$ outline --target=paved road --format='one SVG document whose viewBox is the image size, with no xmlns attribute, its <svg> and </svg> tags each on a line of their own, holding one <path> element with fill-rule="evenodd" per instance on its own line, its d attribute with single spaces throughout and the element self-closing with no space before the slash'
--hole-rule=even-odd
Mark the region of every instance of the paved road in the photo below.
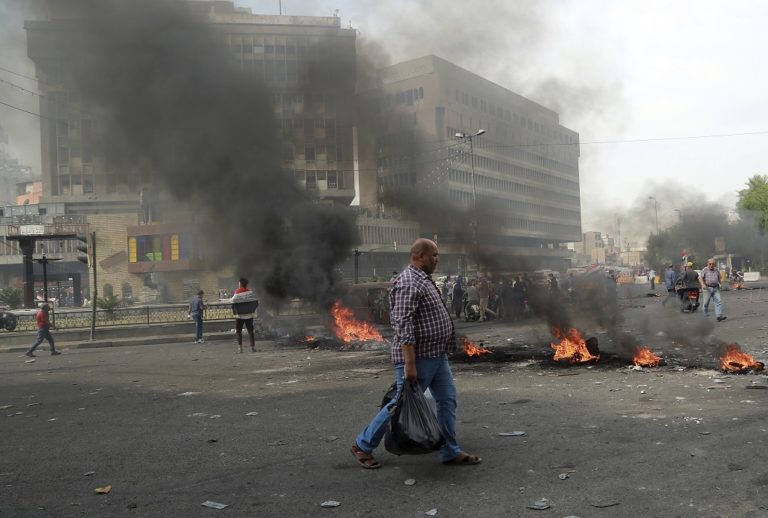
<svg viewBox="0 0 768 518">
<path fill-rule="evenodd" d="M 738 341 L 761 360 L 767 355 L 766 294 L 746 291 L 725 293 L 727 322 L 707 325 L 701 315 L 685 315 L 661 306 L 661 298 L 639 297 L 624 301 L 625 331 L 670 359 L 667 367 L 637 372 L 626 367 L 618 340 L 611 340 L 601 329 L 584 324 L 585 332 L 599 336 L 608 361 L 589 367 L 560 367 L 547 360 L 547 326 L 533 321 L 521 325 L 461 324 L 461 331 L 497 350 L 510 352 L 506 362 L 455 360 L 454 371 L 459 389 L 459 438 L 464 448 L 485 458 L 477 467 L 445 467 L 433 456 L 395 457 L 381 449 L 382 470 L 361 470 L 348 452 L 353 437 L 372 414 L 392 376 L 385 351 L 308 350 L 295 342 L 260 342 L 258 353 L 235 354 L 229 342 L 72 350 L 57 358 L 43 354 L 29 365 L 17 353 L 0 354 L 0 489 L 0 516 L 139 516 L 143 517 L 250 516 L 416 517 L 436 508 L 438 517 L 554 516 L 609 517 L 618 516 L 663 517 L 768 516 L 768 470 L 766 459 L 768 382 L 765 375 L 723 375 L 713 368 L 718 341 Z M 526 507 L 546 497 L 551 509 L 539 512 Z M 230 506 L 222 511 L 201 507 L 206 499 Z M 332 510 L 319 507 L 327 499 L 342 503 Z M 93 489 L 111 484 L 111 493 L 97 496 Z M 526 431 L 523 437 L 499 436 L 508 431 Z M 683 342 L 671 339 L 674 333 L 695 337 Z"/>
</svg>

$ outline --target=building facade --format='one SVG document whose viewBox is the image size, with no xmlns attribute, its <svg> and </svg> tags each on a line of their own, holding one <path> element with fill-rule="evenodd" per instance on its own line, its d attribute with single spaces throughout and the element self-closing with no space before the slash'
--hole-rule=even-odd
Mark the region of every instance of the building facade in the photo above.
<svg viewBox="0 0 768 518">
<path fill-rule="evenodd" d="M 381 69 L 379 90 L 365 94 L 374 105 L 369 149 L 374 155 L 375 168 L 361 168 L 360 185 L 374 185 L 379 194 L 389 187 L 406 187 L 420 190 L 426 195 L 443 201 L 453 209 L 445 212 L 478 218 L 476 236 L 468 224 L 461 229 L 423 223 L 422 234 L 439 234 L 442 252 L 469 255 L 473 246 L 478 246 L 484 254 L 507 258 L 512 262 L 562 269 L 569 254 L 560 244 L 578 240 L 581 235 L 581 216 L 578 161 L 579 155 L 578 134 L 560 124 L 557 113 L 441 58 L 431 55 Z M 482 129 L 486 131 L 470 139 L 457 139 L 456 134 L 475 135 Z M 362 201 L 381 204 L 380 200 L 369 197 Z"/>
<path fill-rule="evenodd" d="M 88 215 L 90 228 L 99 233 L 103 260 L 98 262 L 100 292 L 129 293 L 137 301 L 180 301 L 197 285 L 210 293 L 218 291 L 218 279 L 224 279 L 229 289 L 230 274 L 208 272 L 203 256 L 182 214 L 160 213 L 153 209 L 162 205 L 162 194 L 126 179 L 131 177 L 110 171 L 95 137 L 100 124 L 68 76 L 67 67 L 85 51 L 77 46 L 76 22 L 86 13 L 71 9 L 77 4 L 53 1 L 49 2 L 48 19 L 26 22 L 29 56 L 35 63 L 41 92 L 42 202 L 62 207 L 64 214 Z M 339 17 L 272 16 L 255 14 L 228 1 L 193 1 L 185 4 L 190 13 L 212 27 L 221 38 L 221 43 L 230 51 L 234 64 L 272 97 L 276 127 L 280 137 L 283 170 L 311 195 L 313 202 L 348 206 L 355 196 L 354 123 L 353 117 L 356 77 L 356 31 L 342 28 Z"/>
</svg>

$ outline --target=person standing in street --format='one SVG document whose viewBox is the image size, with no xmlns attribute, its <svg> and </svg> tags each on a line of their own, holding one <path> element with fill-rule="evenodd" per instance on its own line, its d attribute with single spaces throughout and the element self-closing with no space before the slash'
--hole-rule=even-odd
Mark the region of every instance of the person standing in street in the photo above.
<svg viewBox="0 0 768 518">
<path fill-rule="evenodd" d="M 479 302 L 480 314 L 479 321 L 485 321 L 490 295 L 490 283 L 484 274 L 478 272 L 477 287 Z"/>
<path fill-rule="evenodd" d="M 62 354 L 55 349 L 55 343 L 50 330 L 52 327 L 50 321 L 50 307 L 48 303 L 44 303 L 37 312 L 36 316 L 37 338 L 35 342 L 25 354 L 27 357 L 35 357 L 34 350 L 45 340 L 47 340 L 50 346 L 52 356 L 58 355 Z"/>
<path fill-rule="evenodd" d="M 233 312 L 236 318 L 236 333 L 238 350 L 239 354 L 243 352 L 242 343 L 242 333 L 243 325 L 247 329 L 249 337 L 251 351 L 256 352 L 255 344 L 254 325 L 254 317 L 255 311 L 258 306 L 258 301 L 254 293 L 248 287 L 249 280 L 243 277 L 239 279 L 239 285 L 231 299 Z"/>
<path fill-rule="evenodd" d="M 204 343 L 203 334 L 203 320 L 205 305 L 203 300 L 204 290 L 199 290 L 196 295 L 189 304 L 188 317 L 194 320 L 195 324 L 195 343 Z"/>
<path fill-rule="evenodd" d="M 461 280 L 458 276 L 453 287 L 452 304 L 452 308 L 456 316 L 457 320 L 461 318 L 461 314 L 463 309 L 463 297 L 464 291 L 462 288 Z"/>
<path fill-rule="evenodd" d="M 661 302 L 664 307 L 670 299 L 674 299 L 676 295 L 675 286 L 677 276 L 673 264 L 670 263 L 665 271 L 664 280 L 665 286 L 668 292 L 668 296 Z"/>
<path fill-rule="evenodd" d="M 705 317 L 708 317 L 708 310 L 710 301 L 714 298 L 716 318 L 718 322 L 726 319 L 727 317 L 723 315 L 723 309 L 722 300 L 720 292 L 720 284 L 721 274 L 716 265 L 715 259 L 707 259 L 707 265 L 702 271 L 699 279 L 704 296 L 703 301 L 703 312 Z"/>
<path fill-rule="evenodd" d="M 656 273 L 655 271 L 652 267 L 648 273 L 648 279 L 650 282 L 652 292 L 653 291 L 655 291 Z"/>
<path fill-rule="evenodd" d="M 416 382 L 422 390 L 429 389 L 436 403 L 438 420 L 445 443 L 440 449 L 439 456 L 441 463 L 451 465 L 478 465 L 482 459 L 462 451 L 456 439 L 456 388 L 448 361 L 448 354 L 456 349 L 455 329 L 451 317 L 431 276 L 439 261 L 437 243 L 421 237 L 411 247 L 410 264 L 395 280 L 390 293 L 391 319 L 394 335 L 390 352 L 395 369 L 397 393 L 390 403 L 384 406 L 373 419 L 359 434 L 351 447 L 352 456 L 366 469 L 376 469 L 382 467 L 372 453 L 382 440 L 388 425 L 391 409 L 395 404 L 405 381 Z"/>
</svg>

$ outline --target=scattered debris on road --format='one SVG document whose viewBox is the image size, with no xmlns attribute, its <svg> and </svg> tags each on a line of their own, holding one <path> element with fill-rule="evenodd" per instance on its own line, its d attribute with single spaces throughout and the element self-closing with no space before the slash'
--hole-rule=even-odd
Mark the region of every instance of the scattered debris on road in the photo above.
<svg viewBox="0 0 768 518">
<path fill-rule="evenodd" d="M 97 494 L 108 494 L 110 493 L 112 489 L 112 485 L 105 485 L 107 486 L 99 487 L 95 488 L 94 492 Z"/>
<path fill-rule="evenodd" d="M 416 484 L 416 479 L 411 478 L 404 481 L 404 484 L 408 486 L 412 486 Z"/>
<path fill-rule="evenodd" d="M 229 506 L 226 504 L 216 502 L 208 500 L 201 504 L 202 506 L 214 509 L 218 509 L 220 510 L 225 508 Z"/>
<path fill-rule="evenodd" d="M 537 510 L 545 510 L 550 508 L 551 506 L 548 499 L 546 498 L 542 498 L 527 506 L 526 507 L 530 509 Z"/>
<path fill-rule="evenodd" d="M 524 436 L 528 434 L 524 431 L 514 431 L 510 432 L 501 432 L 497 434 L 500 436 L 509 436 L 513 437 L 520 436 Z"/>
<path fill-rule="evenodd" d="M 321 503 L 320 506 L 324 508 L 330 508 L 337 507 L 341 505 L 340 502 L 332 500 L 328 500 Z"/>
</svg>

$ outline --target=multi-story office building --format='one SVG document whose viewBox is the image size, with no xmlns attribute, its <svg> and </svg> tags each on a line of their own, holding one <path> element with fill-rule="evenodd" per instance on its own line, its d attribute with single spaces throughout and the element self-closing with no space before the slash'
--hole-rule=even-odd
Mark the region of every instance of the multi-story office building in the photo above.
<svg viewBox="0 0 768 518">
<path fill-rule="evenodd" d="M 441 58 L 431 55 L 380 69 L 380 89 L 364 94 L 375 106 L 368 151 L 375 156 L 375 167 L 361 167 L 360 185 L 374 186 L 380 193 L 392 185 L 421 190 L 424 196 L 445 200 L 444 217 L 478 217 L 476 237 L 469 222 L 449 225 L 422 221 L 422 235 L 438 234 L 442 252 L 469 256 L 477 246 L 483 255 L 496 257 L 511 268 L 527 266 L 562 268 L 569 253 L 559 245 L 581 239 L 581 219 L 578 160 L 579 156 L 578 134 L 560 124 L 557 113 Z M 474 135 L 482 128 L 485 134 L 473 137 L 471 155 L 468 139 L 457 140 L 456 133 Z M 381 200 L 374 197 L 362 197 L 363 203 L 376 204 Z"/>
<path fill-rule="evenodd" d="M 94 137 L 101 124 L 70 78 L 68 67 L 89 50 L 80 48 L 78 34 L 88 13 L 73 9 L 82 3 L 49 1 L 47 19 L 26 22 L 29 56 L 35 63 L 41 93 L 41 119 L 43 203 L 64 205 L 66 214 L 89 215 L 89 224 L 105 224 L 109 238 L 99 249 L 113 277 L 106 270 L 99 278 L 118 286 L 130 280 L 133 294 L 139 293 L 141 287 L 162 285 L 179 300 L 181 292 L 170 287 L 201 285 L 207 292 L 216 293 L 215 278 L 195 251 L 202 248 L 177 213 L 158 216 L 151 206 L 162 204 L 162 195 L 131 181 L 129 176 L 110 169 Z M 272 97 L 275 117 L 274 130 L 280 134 L 282 164 L 286 174 L 294 176 L 299 185 L 308 191 L 315 202 L 348 205 L 355 196 L 353 105 L 355 91 L 356 31 L 342 28 L 339 17 L 318 17 L 257 15 L 228 1 L 191 1 L 183 4 L 192 14 L 211 27 L 231 53 L 235 65 Z M 112 213 L 115 225 L 101 220 Z M 205 276 L 215 279 L 204 283 Z"/>
<path fill-rule="evenodd" d="M 188 3 L 189 10 L 217 30 L 241 70 L 273 95 L 278 128 L 283 142 L 282 158 L 286 171 L 319 200 L 349 204 L 354 196 L 351 105 L 355 90 L 355 30 L 341 28 L 339 17 L 313 17 L 256 15 L 227 1 L 197 1 Z M 41 103 L 44 197 L 49 202 L 65 202 L 75 212 L 122 212 L 128 209 L 138 210 L 138 194 L 141 186 L 125 183 L 124 176 L 109 170 L 100 151 L 94 147 L 93 132 L 99 121 L 94 119 L 86 102 L 67 79 L 67 66 L 86 50 L 77 47 L 77 35 L 73 24 L 86 13 L 73 11 L 71 2 L 50 2 L 48 21 L 27 21 L 28 54 L 35 63 L 41 91 L 45 94 Z"/>
</svg>

